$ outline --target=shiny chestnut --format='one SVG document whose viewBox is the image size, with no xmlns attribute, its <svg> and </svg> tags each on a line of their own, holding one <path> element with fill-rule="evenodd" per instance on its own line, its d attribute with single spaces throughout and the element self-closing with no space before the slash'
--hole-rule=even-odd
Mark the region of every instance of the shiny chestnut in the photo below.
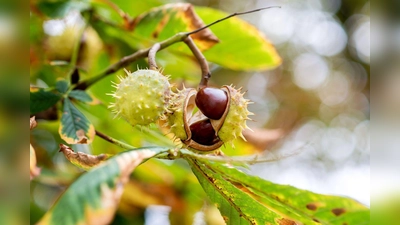
<svg viewBox="0 0 400 225">
<path fill-rule="evenodd" d="M 220 119 L 223 115 L 226 109 L 228 102 L 228 96 L 226 92 L 224 90 L 215 88 L 208 87 L 204 87 L 200 89 L 196 95 L 195 101 L 196 105 L 203 114 L 207 117 L 211 119 L 216 120 Z"/>
<path fill-rule="evenodd" d="M 196 122 L 190 125 L 190 129 L 192 136 L 191 138 L 198 143 L 203 145 L 210 146 L 217 143 L 220 139 L 214 134 L 216 133 L 212 126 L 212 125 L 209 119 L 205 120 L 204 120 Z"/>
</svg>

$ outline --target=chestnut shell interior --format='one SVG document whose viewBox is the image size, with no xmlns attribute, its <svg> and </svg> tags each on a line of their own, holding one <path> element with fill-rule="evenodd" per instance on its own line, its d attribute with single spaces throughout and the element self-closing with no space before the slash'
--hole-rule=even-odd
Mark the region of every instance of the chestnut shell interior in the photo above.
<svg viewBox="0 0 400 225">
<path fill-rule="evenodd" d="M 195 89 L 189 89 L 183 106 L 184 108 L 183 118 L 185 122 L 184 126 L 187 136 L 187 140 L 182 140 L 187 146 L 197 150 L 204 151 L 212 151 L 217 149 L 223 145 L 223 142 L 219 139 L 217 135 L 219 130 L 222 126 L 227 114 L 229 110 L 230 100 L 230 94 L 228 86 L 224 86 L 220 89 L 222 89 L 227 93 L 228 99 L 227 105 L 225 111 L 220 119 L 216 120 L 210 119 L 205 116 L 199 109 L 194 114 L 194 112 L 197 107 L 195 101 L 196 96 L 197 92 Z M 200 134 L 201 131 L 197 130 L 192 133 L 191 128 L 194 129 L 192 125 L 202 121 L 208 121 L 211 123 L 212 129 L 210 129 L 207 124 L 205 131 L 206 132 L 214 131 L 215 133 L 213 135 L 209 134 Z M 207 137 L 206 141 L 202 138 Z M 198 143 L 198 141 L 202 143 Z"/>
</svg>

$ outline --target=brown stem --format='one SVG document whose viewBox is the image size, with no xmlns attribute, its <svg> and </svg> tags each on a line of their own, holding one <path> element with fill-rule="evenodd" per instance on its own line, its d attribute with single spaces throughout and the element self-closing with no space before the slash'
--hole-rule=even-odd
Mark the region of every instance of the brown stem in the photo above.
<svg viewBox="0 0 400 225">
<path fill-rule="evenodd" d="M 158 70 L 158 68 L 156 62 L 155 56 L 157 52 L 160 48 L 161 47 L 159 43 L 157 43 L 153 45 L 149 51 L 148 56 L 148 60 L 149 68 L 152 70 Z"/>
<path fill-rule="evenodd" d="M 105 140 L 122 148 L 127 149 L 134 149 L 135 147 L 125 143 L 117 140 L 100 132 L 96 130 L 96 132 L 95 130 L 96 135 Z"/>
<path fill-rule="evenodd" d="M 74 89 L 84 90 L 88 88 L 88 87 L 102 79 L 107 76 L 117 71 L 122 68 L 139 59 L 147 56 L 150 49 L 142 49 L 128 56 L 123 57 L 121 60 L 112 65 L 111 65 L 105 70 L 99 74 L 91 78 L 78 83 Z"/>
<path fill-rule="evenodd" d="M 84 90 L 91 86 L 93 84 L 113 73 L 135 61 L 139 59 L 144 58 L 148 55 L 151 48 L 146 48 L 148 49 L 142 49 L 130 55 L 124 57 L 119 61 L 111 65 L 105 70 L 99 74 L 93 77 L 83 81 L 77 84 L 74 89 Z M 181 32 L 159 43 L 160 47 L 159 51 L 175 43 L 182 41 L 188 34 L 186 33 Z"/>
<path fill-rule="evenodd" d="M 207 86 L 208 82 L 209 78 L 210 80 L 211 75 L 208 64 L 206 59 L 202 53 L 195 44 L 193 40 L 190 36 L 185 37 L 183 40 L 185 43 L 190 49 L 200 64 L 201 69 L 202 73 L 201 79 L 199 84 L 199 88 Z"/>
</svg>

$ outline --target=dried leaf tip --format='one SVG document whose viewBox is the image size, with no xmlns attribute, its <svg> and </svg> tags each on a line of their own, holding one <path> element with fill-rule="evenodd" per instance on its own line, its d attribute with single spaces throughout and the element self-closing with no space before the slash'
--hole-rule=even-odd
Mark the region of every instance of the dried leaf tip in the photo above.
<svg viewBox="0 0 400 225">
<path fill-rule="evenodd" d="M 37 125 L 37 123 L 35 119 L 35 116 L 34 116 L 30 118 L 30 130 L 34 129 Z"/>
</svg>

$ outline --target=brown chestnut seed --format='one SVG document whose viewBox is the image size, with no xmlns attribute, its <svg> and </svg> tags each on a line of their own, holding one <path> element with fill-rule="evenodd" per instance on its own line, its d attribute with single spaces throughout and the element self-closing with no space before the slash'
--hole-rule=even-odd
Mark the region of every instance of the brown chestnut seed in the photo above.
<svg viewBox="0 0 400 225">
<path fill-rule="evenodd" d="M 205 87 L 199 90 L 196 96 L 195 101 L 196 105 L 205 116 L 211 119 L 216 120 L 220 119 L 224 113 L 227 106 L 228 101 L 228 97 L 226 92 L 223 90 L 215 88 Z"/>
<path fill-rule="evenodd" d="M 214 144 L 218 142 L 219 138 L 215 135 L 215 131 L 213 128 L 209 119 L 201 121 L 199 121 L 190 125 L 190 129 L 192 134 L 192 140 L 200 144 L 209 146 Z"/>
</svg>

